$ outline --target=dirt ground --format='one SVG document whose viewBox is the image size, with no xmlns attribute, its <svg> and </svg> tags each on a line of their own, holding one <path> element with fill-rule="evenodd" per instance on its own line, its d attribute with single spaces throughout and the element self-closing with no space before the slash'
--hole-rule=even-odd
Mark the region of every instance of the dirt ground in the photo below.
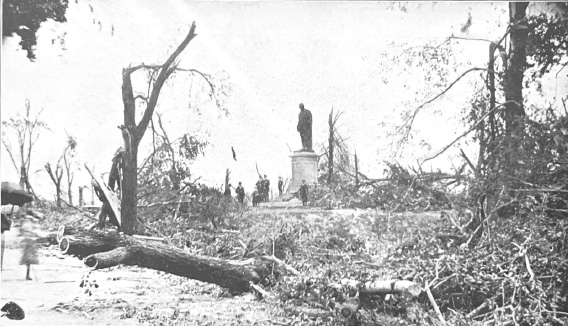
<svg viewBox="0 0 568 326">
<path fill-rule="evenodd" d="M 31 281 L 25 281 L 25 266 L 19 265 L 21 254 L 17 227 L 5 232 L 6 246 L 4 258 L 4 268 L 1 274 L 1 304 L 11 301 L 18 303 L 25 311 L 25 319 L 20 321 L 0 317 L 0 325 L 126 325 L 159 324 L 168 320 L 168 324 L 231 325 L 274 325 L 267 320 L 277 321 L 269 306 L 259 301 L 251 294 L 233 297 L 217 286 L 146 269 L 134 267 L 119 267 L 90 273 L 81 260 L 67 256 L 62 256 L 57 248 L 43 248 L 39 250 L 40 264 L 32 266 Z M 88 276 L 88 287 L 80 287 L 81 282 Z M 139 319 L 133 317 L 137 311 L 139 317 L 144 317 Z"/>
</svg>

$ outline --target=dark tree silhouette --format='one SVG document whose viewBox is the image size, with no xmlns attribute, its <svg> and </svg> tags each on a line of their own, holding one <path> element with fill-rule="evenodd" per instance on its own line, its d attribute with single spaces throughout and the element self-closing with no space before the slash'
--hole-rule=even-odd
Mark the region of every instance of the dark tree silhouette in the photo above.
<svg viewBox="0 0 568 326">
<path fill-rule="evenodd" d="M 27 52 L 27 56 L 31 61 L 35 60 L 35 55 L 34 51 L 37 43 L 37 32 L 42 23 L 50 19 L 62 23 L 67 21 L 66 16 L 66 12 L 69 2 L 68 0 L 3 0 L 2 34 L 3 42 L 6 37 L 10 37 L 15 34 L 21 37 L 20 47 Z"/>
</svg>

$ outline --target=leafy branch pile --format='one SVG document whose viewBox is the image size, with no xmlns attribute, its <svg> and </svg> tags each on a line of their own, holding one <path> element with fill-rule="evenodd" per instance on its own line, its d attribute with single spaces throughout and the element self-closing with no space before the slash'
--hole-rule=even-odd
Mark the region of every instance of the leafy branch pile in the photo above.
<svg viewBox="0 0 568 326">
<path fill-rule="evenodd" d="M 342 182 L 321 186 L 312 190 L 313 201 L 315 206 L 330 208 L 379 208 L 391 211 L 423 211 L 450 208 L 457 204 L 463 204 L 462 184 L 468 179 L 459 172 L 454 175 L 438 172 L 426 173 L 422 171 L 410 171 L 398 164 L 387 163 L 388 167 L 387 176 L 383 179 L 375 179 L 363 178 L 357 185 L 351 176 L 342 176 Z"/>
<path fill-rule="evenodd" d="M 409 269 L 417 272 L 415 278 L 427 282 L 441 311 L 450 319 L 452 324 L 470 325 L 472 318 L 487 324 L 544 325 L 564 325 L 568 320 L 568 262 L 568 237 L 565 232 L 568 223 L 564 220 L 553 220 L 540 216 L 533 216 L 523 219 L 501 219 L 488 223 L 484 233 L 477 241 L 470 242 L 476 235 L 462 232 L 454 223 L 450 223 L 451 216 L 447 216 L 444 223 L 434 229 L 434 236 L 419 238 L 409 251 L 396 252 L 388 257 L 391 266 L 396 269 Z M 421 297 L 422 302 L 428 302 L 427 298 Z"/>
</svg>

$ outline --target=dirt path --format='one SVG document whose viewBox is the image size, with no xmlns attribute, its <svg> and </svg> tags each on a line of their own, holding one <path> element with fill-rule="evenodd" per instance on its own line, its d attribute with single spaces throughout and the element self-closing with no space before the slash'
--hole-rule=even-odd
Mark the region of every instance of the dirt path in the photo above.
<svg viewBox="0 0 568 326">
<path fill-rule="evenodd" d="M 26 270 L 25 266 L 18 265 L 21 255 L 19 244 L 21 238 L 16 236 L 19 232 L 16 227 L 9 231 L 5 232 L 6 242 L 3 267 L 1 274 L 1 292 L 0 303 L 3 304 L 8 301 L 13 301 L 19 304 L 24 310 L 27 317 L 21 321 L 10 320 L 4 317 L 0 319 L 1 325 L 91 325 L 95 324 L 83 316 L 76 316 L 68 314 L 61 314 L 50 309 L 60 302 L 70 300 L 79 295 L 80 291 L 79 282 L 85 271 L 80 260 L 66 258 L 62 259 L 58 258 L 57 251 L 46 249 L 40 249 L 40 265 L 32 266 L 31 276 L 34 280 L 30 281 L 24 280 Z"/>
</svg>

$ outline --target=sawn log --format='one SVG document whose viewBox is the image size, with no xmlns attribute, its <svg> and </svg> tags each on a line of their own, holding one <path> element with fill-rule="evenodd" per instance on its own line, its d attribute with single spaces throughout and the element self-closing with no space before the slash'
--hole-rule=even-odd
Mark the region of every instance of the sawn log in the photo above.
<svg viewBox="0 0 568 326">
<path fill-rule="evenodd" d="M 235 294 L 250 291 L 250 283 L 266 285 L 271 263 L 261 260 L 235 261 L 203 256 L 192 255 L 180 249 L 170 247 L 154 241 L 144 241 L 125 235 L 110 233 L 83 232 L 63 237 L 60 243 L 60 248 L 63 254 L 73 255 L 84 259 L 85 265 L 94 269 L 102 269 L 120 265 L 134 265 L 157 270 L 205 282 L 217 284 L 228 289 Z"/>
</svg>

